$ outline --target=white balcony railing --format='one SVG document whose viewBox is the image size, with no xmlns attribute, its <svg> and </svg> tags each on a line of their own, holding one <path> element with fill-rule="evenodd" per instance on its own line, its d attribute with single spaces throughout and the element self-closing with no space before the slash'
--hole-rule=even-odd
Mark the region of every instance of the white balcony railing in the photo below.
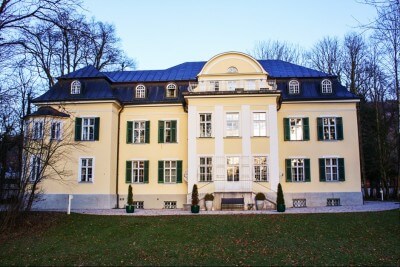
<svg viewBox="0 0 400 267">
<path fill-rule="evenodd" d="M 242 89 L 246 91 L 256 91 L 262 89 L 272 90 L 276 90 L 276 80 L 258 79 L 247 79 L 245 80 L 215 80 L 209 81 L 189 82 L 189 89 L 188 87 L 189 92 L 204 92 L 227 91 L 234 91 L 237 89 Z"/>
</svg>

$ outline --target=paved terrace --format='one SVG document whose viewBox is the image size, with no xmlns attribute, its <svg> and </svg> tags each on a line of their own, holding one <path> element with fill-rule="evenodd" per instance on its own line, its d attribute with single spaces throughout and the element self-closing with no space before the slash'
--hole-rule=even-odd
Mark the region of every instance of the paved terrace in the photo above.
<svg viewBox="0 0 400 267">
<path fill-rule="evenodd" d="M 303 213 L 301 214 L 314 213 L 337 213 L 360 212 L 372 212 L 397 209 L 400 209 L 400 202 L 394 202 L 366 201 L 364 205 L 352 206 L 315 207 L 299 208 L 287 208 L 285 213 L 280 213 L 274 210 L 248 210 L 244 211 L 240 210 L 236 211 L 209 211 L 201 210 L 199 214 L 193 214 L 189 211 L 186 211 L 182 209 L 163 209 L 159 210 L 153 209 L 135 209 L 135 213 L 131 214 L 126 213 L 124 209 L 93 209 L 89 210 L 77 209 L 72 209 L 71 212 L 76 213 L 99 215 L 115 215 L 138 216 L 155 216 L 188 215 L 218 215 L 241 214 L 245 215 L 254 214 L 296 214 Z"/>
</svg>

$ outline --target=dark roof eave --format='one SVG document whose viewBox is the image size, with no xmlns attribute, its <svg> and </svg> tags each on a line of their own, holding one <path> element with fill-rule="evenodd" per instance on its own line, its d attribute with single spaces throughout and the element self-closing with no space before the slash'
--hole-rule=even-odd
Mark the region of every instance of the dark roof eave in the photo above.
<svg viewBox="0 0 400 267">
<path fill-rule="evenodd" d="M 66 99 L 48 100 L 39 100 L 35 99 L 30 102 L 40 104 L 53 103 L 72 102 L 78 102 L 97 101 L 99 102 L 104 101 L 114 101 L 121 105 L 122 105 L 122 103 L 119 99 L 115 98 L 90 98 L 86 99 Z"/>
<path fill-rule="evenodd" d="M 362 98 L 358 97 L 337 97 L 333 98 L 300 98 L 288 99 L 283 98 L 282 101 L 283 102 L 288 102 L 305 101 L 326 101 L 333 100 L 331 101 L 340 100 L 356 100 L 358 101 Z"/>
</svg>

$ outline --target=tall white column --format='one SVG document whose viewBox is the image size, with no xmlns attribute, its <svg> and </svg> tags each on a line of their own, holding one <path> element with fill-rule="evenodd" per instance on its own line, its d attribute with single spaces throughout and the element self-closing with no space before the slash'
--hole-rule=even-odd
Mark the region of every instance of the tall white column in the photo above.
<svg viewBox="0 0 400 267">
<path fill-rule="evenodd" d="M 225 168 L 224 145 L 224 115 L 223 106 L 221 105 L 217 105 L 215 106 L 214 119 L 214 125 L 213 123 L 214 129 L 215 151 L 215 158 L 214 162 L 215 172 L 215 176 L 216 180 L 222 181 L 224 179 L 225 175 Z"/>
<path fill-rule="evenodd" d="M 268 126 L 270 130 L 270 162 L 269 160 L 270 166 L 270 181 L 271 189 L 275 191 L 277 190 L 277 186 L 279 182 L 279 160 L 278 129 L 277 112 L 277 108 L 276 104 L 270 104 L 268 107 L 269 113 L 268 111 L 269 117 L 269 124 Z"/>
<path fill-rule="evenodd" d="M 247 180 L 247 181 L 251 179 L 250 161 L 251 151 L 251 130 L 252 126 L 251 125 L 251 117 L 250 106 L 248 105 L 242 105 L 241 108 L 241 121 L 240 119 L 241 125 L 242 147 L 241 169 L 240 171 L 241 175 L 240 175 L 242 180 Z"/>
<path fill-rule="evenodd" d="M 194 106 L 190 106 L 189 104 L 188 109 L 188 193 L 190 193 L 193 187 L 193 186 L 197 181 L 197 149 L 196 138 L 197 132 L 196 134 L 198 121 L 197 118 L 197 108 Z"/>
</svg>

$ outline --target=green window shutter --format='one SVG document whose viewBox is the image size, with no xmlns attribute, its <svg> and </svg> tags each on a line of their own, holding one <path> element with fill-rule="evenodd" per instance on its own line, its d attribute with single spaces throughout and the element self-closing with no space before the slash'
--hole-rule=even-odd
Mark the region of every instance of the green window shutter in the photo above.
<svg viewBox="0 0 400 267">
<path fill-rule="evenodd" d="M 158 183 L 164 183 L 164 162 L 162 161 L 158 161 Z"/>
<path fill-rule="evenodd" d="M 291 159 L 287 159 L 285 160 L 286 170 L 286 182 L 292 182 L 291 166 Z"/>
<path fill-rule="evenodd" d="M 75 121 L 75 141 L 81 141 L 81 137 L 82 125 L 82 118 L 76 118 Z"/>
<path fill-rule="evenodd" d="M 127 124 L 127 131 L 126 142 L 129 144 L 133 143 L 133 123 L 132 121 L 128 121 Z"/>
<path fill-rule="evenodd" d="M 126 161 L 126 183 L 131 183 L 132 181 L 132 161 Z"/>
<path fill-rule="evenodd" d="M 289 118 L 284 118 L 284 141 L 289 141 L 290 139 L 290 125 Z"/>
<path fill-rule="evenodd" d="M 95 118 L 94 133 L 94 140 L 98 141 L 99 139 L 100 122 L 100 118 L 98 117 Z"/>
<path fill-rule="evenodd" d="M 319 141 L 323 140 L 323 123 L 322 118 L 317 118 L 317 131 L 318 139 Z"/>
<path fill-rule="evenodd" d="M 338 158 L 339 175 L 339 181 L 345 181 L 345 173 L 344 158 Z"/>
<path fill-rule="evenodd" d="M 148 161 L 144 161 L 144 183 L 149 183 L 149 161 L 147 160 Z"/>
<path fill-rule="evenodd" d="M 150 143 L 150 121 L 146 121 L 145 124 L 145 143 Z"/>
<path fill-rule="evenodd" d="M 171 121 L 171 142 L 173 143 L 177 142 L 177 121 Z"/>
<path fill-rule="evenodd" d="M 182 161 L 177 161 L 177 183 L 182 183 Z"/>
<path fill-rule="evenodd" d="M 310 159 L 304 159 L 305 173 L 305 182 L 309 182 L 311 181 L 310 168 Z"/>
<path fill-rule="evenodd" d="M 164 121 L 158 121 L 159 128 L 158 137 L 158 143 L 164 143 Z"/>
<path fill-rule="evenodd" d="M 319 158 L 319 168 L 320 182 L 324 182 L 326 181 L 325 166 L 325 159 L 323 158 Z"/>
<path fill-rule="evenodd" d="M 337 140 L 343 140 L 343 122 L 342 117 L 337 117 L 336 120 L 336 126 L 337 136 Z"/>
<path fill-rule="evenodd" d="M 309 118 L 304 118 L 302 119 L 303 121 L 303 140 L 308 141 L 310 140 L 309 123 Z"/>
</svg>

